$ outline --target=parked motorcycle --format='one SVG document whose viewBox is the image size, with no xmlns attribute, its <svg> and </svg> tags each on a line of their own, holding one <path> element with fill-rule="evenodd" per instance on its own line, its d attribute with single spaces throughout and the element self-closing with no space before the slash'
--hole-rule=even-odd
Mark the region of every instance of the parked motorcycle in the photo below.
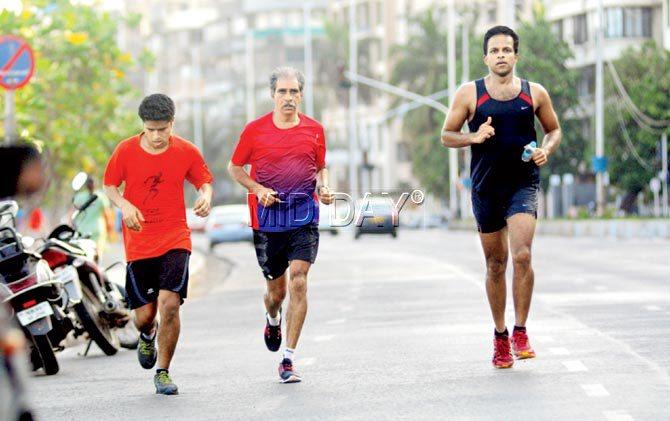
<svg viewBox="0 0 670 421">
<path fill-rule="evenodd" d="M 33 240 L 27 237 L 22 237 L 15 229 L 15 217 L 19 207 L 15 201 L 0 202 L 0 286 L 3 290 L 3 302 L 9 304 L 31 346 L 31 359 L 34 369 L 42 367 L 47 375 L 57 374 L 59 367 L 54 350 L 62 348 L 60 344 L 69 332 L 75 329 L 74 320 L 68 308 L 73 302 L 67 293 L 64 280 L 56 276 L 47 263 L 39 254 L 27 250 L 32 244 Z"/>
<path fill-rule="evenodd" d="M 130 310 L 126 301 L 126 293 L 124 288 L 109 279 L 107 272 L 113 265 L 103 270 L 99 265 L 99 259 L 96 242 L 88 238 L 77 229 L 75 212 L 72 226 L 65 224 L 56 227 L 39 250 L 57 276 L 63 274 L 67 279 L 75 275 L 80 281 L 81 289 L 71 293 L 81 300 L 74 309 L 90 338 L 107 355 L 114 355 L 118 350 L 119 346 L 132 349 L 137 348 L 139 333 L 130 320 Z M 85 212 L 98 198 L 94 193 L 90 198 L 77 207 L 77 213 Z M 86 173 L 79 173 L 73 181 L 73 187 L 76 191 L 86 182 Z"/>
</svg>

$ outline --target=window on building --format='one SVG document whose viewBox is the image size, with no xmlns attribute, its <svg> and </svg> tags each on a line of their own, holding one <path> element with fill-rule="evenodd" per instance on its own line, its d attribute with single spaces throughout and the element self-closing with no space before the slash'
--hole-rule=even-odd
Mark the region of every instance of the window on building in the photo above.
<svg viewBox="0 0 670 421">
<path fill-rule="evenodd" d="M 563 40 L 563 20 L 559 20 L 553 23 L 552 24 L 552 31 L 556 37 L 560 40 Z"/>
<path fill-rule="evenodd" d="M 397 144 L 397 161 L 402 163 L 403 162 L 410 162 L 411 160 L 410 148 L 407 142 L 402 141 L 398 143 Z"/>
<path fill-rule="evenodd" d="M 286 50 L 286 59 L 288 62 L 297 63 L 302 63 L 304 60 L 304 48 L 302 47 L 287 47 Z"/>
<path fill-rule="evenodd" d="M 497 19 L 497 8 L 495 4 L 490 4 L 487 13 L 487 22 L 485 23 L 489 24 L 495 22 Z"/>
<path fill-rule="evenodd" d="M 587 19 L 586 14 L 582 14 L 573 17 L 573 27 L 574 45 L 580 45 L 586 43 L 588 40 L 588 32 Z"/>
<path fill-rule="evenodd" d="M 522 0 L 514 0 L 514 10 L 515 20 L 518 22 L 524 20 L 524 15 L 523 17 L 524 9 L 524 1 Z"/>
<path fill-rule="evenodd" d="M 636 8 L 610 8 L 606 9 L 606 30 L 605 34 L 607 38 L 613 38 L 632 37 L 630 38 L 643 37 L 650 38 L 652 34 L 652 17 L 651 8 L 645 7 L 638 7 Z"/>
<path fill-rule="evenodd" d="M 605 12 L 605 20 L 606 24 L 605 33 L 606 38 L 619 38 L 623 36 L 624 31 L 623 8 L 608 8 Z"/>
</svg>

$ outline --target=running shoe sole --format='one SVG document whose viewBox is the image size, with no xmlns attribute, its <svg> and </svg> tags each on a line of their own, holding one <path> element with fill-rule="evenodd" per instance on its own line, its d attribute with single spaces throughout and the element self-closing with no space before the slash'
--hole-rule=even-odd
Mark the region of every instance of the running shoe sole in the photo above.
<svg viewBox="0 0 670 421">
<path fill-rule="evenodd" d="M 288 384 L 289 383 L 297 383 L 302 381 L 302 378 L 299 376 L 295 374 L 291 374 L 287 379 L 280 379 L 280 383 Z"/>
<path fill-rule="evenodd" d="M 515 350 L 514 354 L 517 359 L 528 359 L 535 358 L 536 355 L 534 351 L 522 351 L 516 352 Z"/>
<path fill-rule="evenodd" d="M 512 362 L 499 364 L 493 363 L 492 364 L 494 368 L 501 369 L 505 369 L 512 368 L 513 364 L 513 360 Z"/>
</svg>

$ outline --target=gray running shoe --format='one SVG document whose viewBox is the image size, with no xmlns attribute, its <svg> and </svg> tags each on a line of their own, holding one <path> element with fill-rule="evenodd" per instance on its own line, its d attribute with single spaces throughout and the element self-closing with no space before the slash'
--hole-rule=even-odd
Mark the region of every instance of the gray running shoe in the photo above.
<svg viewBox="0 0 670 421">
<path fill-rule="evenodd" d="M 280 383 L 296 383 L 302 381 L 302 377 L 293 370 L 292 362 L 289 358 L 284 358 L 280 364 L 278 370 L 280 378 Z"/>
<path fill-rule="evenodd" d="M 156 338 L 156 334 L 154 334 L 154 338 L 149 341 L 145 339 L 141 333 L 139 336 L 138 350 L 137 353 L 139 362 L 142 367 L 146 369 L 150 369 L 154 367 L 156 363 L 157 359 Z"/>
<path fill-rule="evenodd" d="M 173 395 L 178 395 L 178 388 L 173 382 L 169 375 L 168 371 L 162 370 L 155 374 L 154 378 L 154 382 L 156 389 L 156 394 Z"/>
</svg>

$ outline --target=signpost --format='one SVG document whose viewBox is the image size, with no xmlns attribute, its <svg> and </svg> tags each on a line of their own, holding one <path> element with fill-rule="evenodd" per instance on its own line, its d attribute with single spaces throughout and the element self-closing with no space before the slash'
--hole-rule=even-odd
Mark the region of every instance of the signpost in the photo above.
<svg viewBox="0 0 670 421">
<path fill-rule="evenodd" d="M 16 132 L 14 110 L 14 91 L 24 86 L 28 83 L 34 72 L 34 55 L 32 50 L 25 40 L 15 36 L 10 35 L 0 36 L 0 85 L 6 90 L 5 99 L 5 140 L 8 144 L 12 137 Z"/>
</svg>

